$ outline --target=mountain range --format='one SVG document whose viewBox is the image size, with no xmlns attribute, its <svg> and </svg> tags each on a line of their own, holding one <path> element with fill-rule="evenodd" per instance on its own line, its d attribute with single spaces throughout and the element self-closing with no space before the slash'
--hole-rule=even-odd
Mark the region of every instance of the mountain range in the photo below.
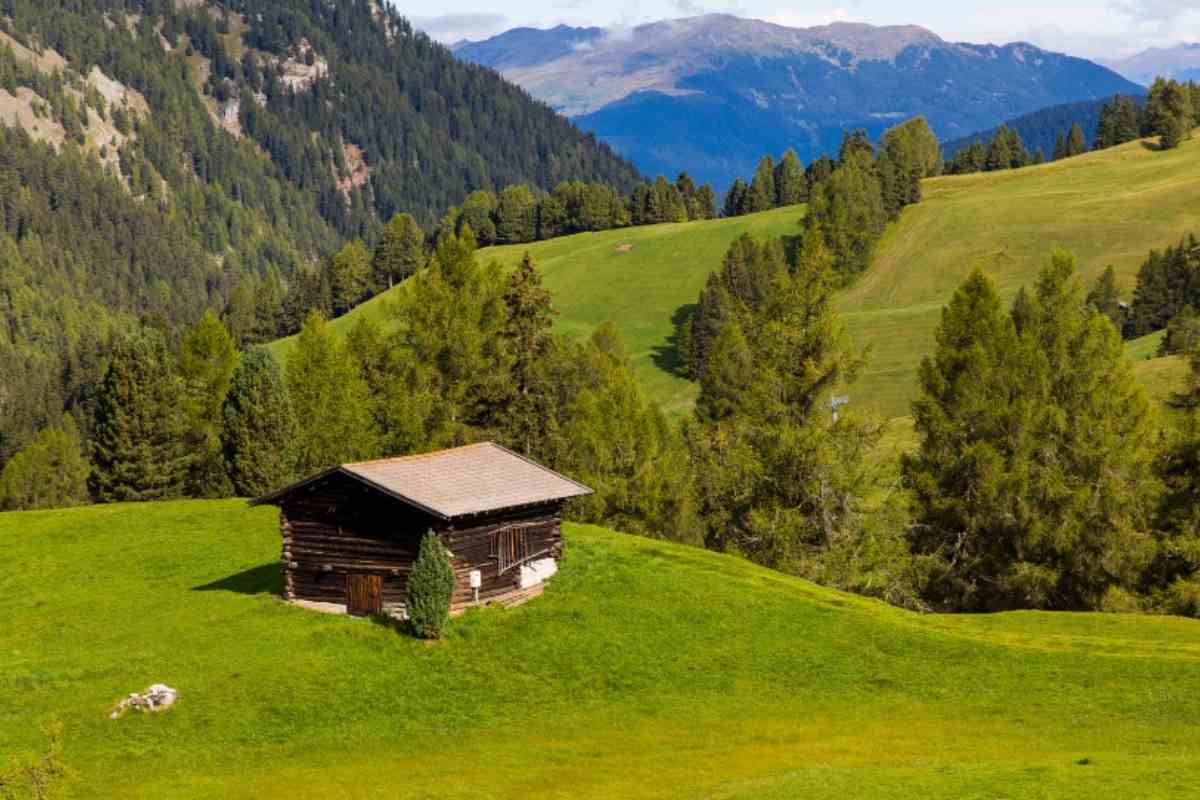
<svg viewBox="0 0 1200 800">
<path fill-rule="evenodd" d="M 949 42 L 919 26 L 877 26 L 847 23 L 800 29 L 721 14 L 651 23 L 622 31 L 562 26 L 546 30 L 518 28 L 481 42 L 461 42 L 452 48 L 457 56 L 493 68 L 613 146 L 645 172 L 673 175 L 683 169 L 724 189 L 735 176 L 749 174 L 760 156 L 793 147 L 805 161 L 836 150 L 845 131 L 862 127 L 873 137 L 905 118 L 923 114 L 941 139 L 959 138 L 1047 106 L 1140 91 L 1138 86 L 1104 66 L 1023 43 L 1000 46 Z"/>
<path fill-rule="evenodd" d="M 1124 59 L 1104 60 L 1100 62 L 1127 78 L 1144 85 L 1149 85 L 1158 75 L 1179 80 L 1200 80 L 1200 43 L 1182 43 L 1168 48 L 1151 48 Z"/>
</svg>

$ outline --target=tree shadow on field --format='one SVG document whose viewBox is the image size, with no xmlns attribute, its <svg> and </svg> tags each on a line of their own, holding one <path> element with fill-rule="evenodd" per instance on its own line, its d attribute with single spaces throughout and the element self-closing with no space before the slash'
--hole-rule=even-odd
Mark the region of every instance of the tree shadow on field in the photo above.
<svg viewBox="0 0 1200 800">
<path fill-rule="evenodd" d="M 652 351 L 652 361 L 659 369 L 679 377 L 688 377 L 687 372 L 679 346 L 680 327 L 691 320 L 697 306 L 693 303 L 681 306 L 671 315 L 672 331 L 665 345 L 655 346 Z"/>
<path fill-rule="evenodd" d="M 193 587 L 193 591 L 223 591 L 250 595 L 265 594 L 282 594 L 283 586 L 283 574 L 278 560 L 254 567 L 207 584 Z"/>
</svg>

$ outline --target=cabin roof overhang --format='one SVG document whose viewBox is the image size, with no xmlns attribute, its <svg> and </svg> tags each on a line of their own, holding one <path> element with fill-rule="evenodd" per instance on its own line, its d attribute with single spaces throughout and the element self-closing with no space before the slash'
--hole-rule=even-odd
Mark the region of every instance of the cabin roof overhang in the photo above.
<svg viewBox="0 0 1200 800">
<path fill-rule="evenodd" d="M 401 502 L 446 522 L 488 514 L 549 505 L 592 493 L 592 489 L 493 443 L 488 442 L 431 453 L 335 466 L 252 501 L 250 505 L 283 505 L 289 498 L 324 484 L 336 476 L 342 476 L 380 494 Z"/>
</svg>

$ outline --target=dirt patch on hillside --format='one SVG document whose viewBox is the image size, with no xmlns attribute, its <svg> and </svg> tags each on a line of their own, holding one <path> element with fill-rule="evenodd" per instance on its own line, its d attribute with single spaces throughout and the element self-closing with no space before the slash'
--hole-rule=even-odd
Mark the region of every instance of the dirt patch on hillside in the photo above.
<svg viewBox="0 0 1200 800">
<path fill-rule="evenodd" d="M 626 253 L 630 252 L 634 249 L 634 245 L 630 243 L 625 243 L 617 245 L 613 250 L 618 253 Z"/>
<path fill-rule="evenodd" d="M 367 183 L 370 177 L 370 170 L 365 161 L 363 151 L 356 145 L 346 143 L 343 147 L 345 161 L 349 177 L 338 177 L 338 189 L 346 195 L 354 188 L 362 187 Z"/>
</svg>

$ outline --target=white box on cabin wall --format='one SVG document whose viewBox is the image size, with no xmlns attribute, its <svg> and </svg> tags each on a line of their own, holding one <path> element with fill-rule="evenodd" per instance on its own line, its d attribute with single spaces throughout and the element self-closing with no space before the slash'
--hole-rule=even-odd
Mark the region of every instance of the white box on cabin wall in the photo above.
<svg viewBox="0 0 1200 800">
<path fill-rule="evenodd" d="M 521 566 L 518 581 L 519 588 L 524 589 L 540 584 L 557 573 L 557 561 L 552 558 L 544 558 Z"/>
</svg>

